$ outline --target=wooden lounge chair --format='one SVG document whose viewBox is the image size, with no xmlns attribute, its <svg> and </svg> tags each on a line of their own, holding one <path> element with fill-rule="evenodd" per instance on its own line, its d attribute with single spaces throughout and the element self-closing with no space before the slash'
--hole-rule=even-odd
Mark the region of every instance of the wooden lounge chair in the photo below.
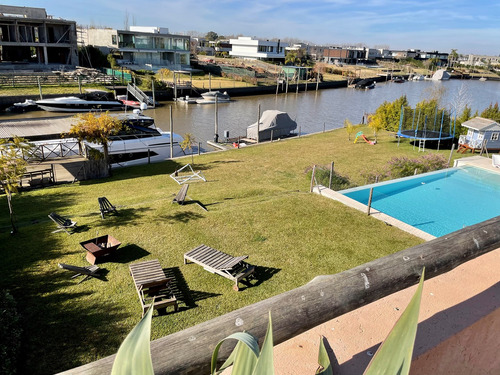
<svg viewBox="0 0 500 375">
<path fill-rule="evenodd" d="M 106 214 L 115 213 L 116 215 L 117 211 L 116 207 L 112 205 L 106 197 L 100 197 L 99 196 L 98 201 L 100 208 L 101 216 L 104 220 L 104 215 Z"/>
<path fill-rule="evenodd" d="M 180 190 L 173 200 L 172 203 L 178 203 L 179 205 L 183 205 L 185 201 L 187 195 L 188 187 L 189 189 L 189 184 L 185 184 L 184 186 L 183 184 Z"/>
<path fill-rule="evenodd" d="M 73 272 L 77 273 L 70 278 L 73 278 L 85 275 L 85 277 L 81 280 L 80 280 L 78 284 L 82 282 L 91 277 L 98 277 L 97 274 L 100 270 L 99 266 L 94 265 L 83 267 L 76 266 L 59 263 L 58 266 L 63 269 Z"/>
<path fill-rule="evenodd" d="M 238 284 L 240 280 L 249 278 L 248 277 L 255 272 L 255 267 L 243 261 L 248 258 L 248 255 L 235 257 L 232 256 L 202 244 L 199 246 L 184 254 L 184 265 L 189 261 L 201 265 L 206 270 L 212 273 L 215 273 L 234 281 L 235 285 L 232 287 L 236 291 L 240 290 Z"/>
<path fill-rule="evenodd" d="M 178 304 L 175 296 L 170 289 L 170 284 L 173 280 L 170 278 L 166 278 L 165 274 L 160 265 L 159 261 L 157 259 L 153 260 L 132 264 L 129 267 L 140 301 L 142 309 L 142 317 L 144 315 L 154 300 L 153 308 L 159 310 L 166 311 L 167 306 L 174 306 L 174 311 L 178 311 Z"/>
<path fill-rule="evenodd" d="M 76 226 L 77 222 L 73 221 L 70 219 L 61 216 L 53 212 L 48 215 L 48 217 L 57 225 L 58 229 L 53 231 L 52 233 L 55 233 L 60 231 L 64 231 L 69 235 L 71 234 L 70 229 L 73 230 Z"/>
</svg>

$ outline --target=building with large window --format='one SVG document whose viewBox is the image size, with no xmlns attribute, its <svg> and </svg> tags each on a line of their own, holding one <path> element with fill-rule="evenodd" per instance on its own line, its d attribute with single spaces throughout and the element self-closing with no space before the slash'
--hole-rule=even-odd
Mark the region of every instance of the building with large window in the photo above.
<svg viewBox="0 0 500 375">
<path fill-rule="evenodd" d="M 48 16 L 44 8 L 36 8 L 0 5 L 0 62 L 5 63 L 47 65 L 51 64 L 76 66 L 78 62 L 76 23 L 72 21 L 58 19 Z"/>
<path fill-rule="evenodd" d="M 231 51 L 229 52 L 230 56 L 241 58 L 263 60 L 284 61 L 285 57 L 285 48 L 288 47 L 288 43 L 282 43 L 279 41 L 274 41 L 253 39 L 252 37 L 238 37 L 238 39 L 230 39 L 230 43 L 232 47 Z"/>
<path fill-rule="evenodd" d="M 80 28 L 82 45 L 90 45 L 100 49 L 103 53 L 107 54 L 112 53 L 116 58 L 118 64 L 123 65 L 128 65 L 133 68 L 140 69 L 144 69 L 156 71 L 162 68 L 166 68 L 171 70 L 184 69 L 190 66 L 190 36 L 170 34 L 168 28 L 154 27 L 150 27 L 130 26 L 130 30 L 121 30 L 97 28 Z"/>
</svg>

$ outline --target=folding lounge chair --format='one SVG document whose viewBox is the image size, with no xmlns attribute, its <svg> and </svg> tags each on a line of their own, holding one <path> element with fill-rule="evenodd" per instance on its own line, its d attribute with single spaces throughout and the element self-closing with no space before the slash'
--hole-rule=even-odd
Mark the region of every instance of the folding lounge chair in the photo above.
<svg viewBox="0 0 500 375">
<path fill-rule="evenodd" d="M 63 269 L 73 272 L 77 273 L 70 278 L 73 278 L 85 275 L 85 277 L 81 280 L 80 280 L 78 284 L 82 282 L 91 277 L 98 277 L 97 273 L 101 270 L 98 266 L 94 265 L 83 267 L 76 266 L 64 264 L 59 263 L 58 266 Z"/>
<path fill-rule="evenodd" d="M 157 259 L 148 261 L 132 264 L 129 267 L 140 301 L 142 309 L 142 317 L 144 315 L 152 303 L 154 297 L 154 304 L 152 308 L 165 311 L 168 306 L 174 306 L 174 311 L 178 311 L 178 305 L 177 300 L 170 288 L 170 283 L 174 280 L 166 277 L 164 272 L 161 267 L 159 262 Z"/>
<path fill-rule="evenodd" d="M 112 205 L 106 197 L 100 197 L 99 196 L 98 201 L 100 208 L 101 216 L 104 220 L 104 216 L 105 214 L 116 213 L 114 214 L 118 213 L 116 207 Z"/>
<path fill-rule="evenodd" d="M 51 233 L 55 233 L 60 231 L 64 231 L 68 234 L 71 234 L 69 230 L 75 228 L 77 223 L 77 222 L 73 221 L 70 219 L 61 216 L 53 212 L 48 215 L 48 216 L 57 226 L 59 228 Z"/>
<path fill-rule="evenodd" d="M 500 168 L 500 154 L 498 155 L 494 154 L 493 156 L 492 154 L 492 166 L 497 167 L 495 168 Z"/>
<path fill-rule="evenodd" d="M 235 282 L 233 289 L 236 291 L 240 290 L 238 284 L 242 279 L 246 279 L 255 272 L 255 267 L 243 261 L 248 258 L 248 255 L 235 257 L 232 256 L 202 244 L 199 246 L 184 254 L 184 265 L 189 261 L 200 265 L 207 271 L 218 274 Z"/>
</svg>

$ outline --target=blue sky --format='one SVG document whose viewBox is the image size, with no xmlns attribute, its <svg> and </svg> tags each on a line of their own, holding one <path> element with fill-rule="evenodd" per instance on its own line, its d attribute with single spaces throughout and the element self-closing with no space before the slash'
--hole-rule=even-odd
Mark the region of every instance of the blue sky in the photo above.
<svg viewBox="0 0 500 375">
<path fill-rule="evenodd" d="M 168 27 L 170 32 L 181 33 L 196 31 L 204 34 L 209 31 L 214 31 L 220 35 L 241 35 L 265 38 L 294 38 L 318 44 L 353 44 L 363 43 L 370 47 L 383 45 L 395 49 L 413 48 L 429 51 L 438 50 L 446 53 L 455 48 L 461 53 L 500 55 L 500 1 L 494 0 L 439 0 L 404 1 L 400 0 L 320 0 L 315 1 L 291 0 L 246 0 L 132 0 L 36 0 L 14 1 L 5 0 L 2 4 L 46 8 L 48 15 L 73 20 L 82 25 L 106 26 L 123 30 L 127 13 L 130 25 Z"/>
</svg>

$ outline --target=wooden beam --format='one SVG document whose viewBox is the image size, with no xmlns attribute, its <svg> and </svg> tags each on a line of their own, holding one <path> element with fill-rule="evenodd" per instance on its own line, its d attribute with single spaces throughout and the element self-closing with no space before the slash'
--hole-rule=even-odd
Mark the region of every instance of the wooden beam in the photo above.
<svg viewBox="0 0 500 375">
<path fill-rule="evenodd" d="M 318 276 L 304 286 L 245 307 L 187 329 L 156 340 L 151 343 L 151 349 L 155 374 L 196 374 L 209 373 L 211 354 L 218 341 L 237 331 L 247 331 L 256 336 L 262 342 L 266 331 L 268 320 L 268 311 L 272 312 L 274 344 L 278 344 L 327 321 L 417 283 L 420 277 L 422 268 L 426 267 L 426 280 L 447 272 L 467 261 L 500 247 L 500 216 L 484 222 L 474 225 L 422 244 L 412 247 L 334 275 Z M 62 374 L 110 374 L 114 356 L 110 356 L 95 362 L 65 372 Z M 221 360 L 227 358 L 232 348 L 230 345 L 223 345 L 218 353 Z"/>
</svg>

